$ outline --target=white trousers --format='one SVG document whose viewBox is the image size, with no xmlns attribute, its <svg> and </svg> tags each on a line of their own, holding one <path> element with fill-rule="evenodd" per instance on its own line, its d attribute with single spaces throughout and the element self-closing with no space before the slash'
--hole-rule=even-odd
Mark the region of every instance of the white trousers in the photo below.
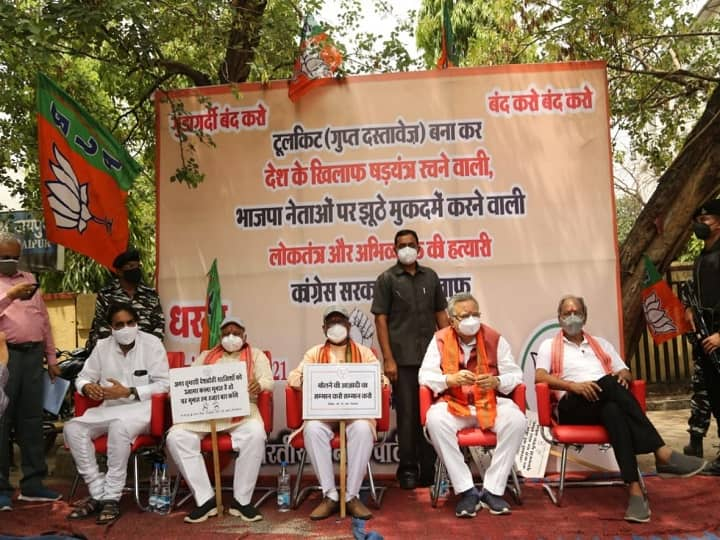
<svg viewBox="0 0 720 540">
<path fill-rule="evenodd" d="M 250 503 L 264 455 L 266 435 L 262 421 L 251 418 L 225 432 L 231 437 L 233 451 L 239 452 L 234 465 L 233 494 L 239 504 L 246 505 Z M 172 429 L 167 435 L 166 446 L 174 461 L 191 490 L 198 507 L 214 497 L 214 491 L 209 478 L 204 459 L 201 453 L 201 440 L 208 434 L 204 432 L 197 432 L 181 429 Z"/>
<path fill-rule="evenodd" d="M 87 486 L 91 497 L 97 500 L 110 500 L 119 501 L 126 482 L 128 460 L 131 452 L 131 444 L 138 435 L 149 432 L 149 421 L 132 418 L 101 420 L 90 422 L 81 421 L 82 417 L 67 422 L 64 427 L 64 440 L 70 449 L 78 472 L 82 477 Z M 107 451 L 107 473 L 100 473 L 92 440 L 106 433 L 108 434 Z"/>
<path fill-rule="evenodd" d="M 477 419 L 472 408 L 473 415 L 465 417 L 455 416 L 449 412 L 446 401 L 439 401 L 432 405 L 427 414 L 426 427 L 436 452 L 445 465 L 455 493 L 461 493 L 473 487 L 472 472 L 466 464 L 457 440 L 457 432 L 462 429 L 477 426 Z M 491 463 L 484 476 L 483 487 L 493 494 L 500 496 L 504 494 L 508 477 L 511 471 L 515 457 L 524 437 L 527 425 L 527 419 L 512 399 L 497 397 L 497 416 L 492 430 L 497 434 L 497 445 L 492 455 Z"/>
<path fill-rule="evenodd" d="M 331 447 L 330 443 L 334 435 L 333 426 L 337 427 L 338 423 L 329 423 L 314 420 L 305 422 L 303 429 L 305 447 L 324 495 L 334 500 L 339 500 L 336 487 Z M 373 430 L 369 422 L 362 420 L 354 420 L 346 424 L 347 470 L 346 501 L 358 496 L 374 443 Z"/>
</svg>

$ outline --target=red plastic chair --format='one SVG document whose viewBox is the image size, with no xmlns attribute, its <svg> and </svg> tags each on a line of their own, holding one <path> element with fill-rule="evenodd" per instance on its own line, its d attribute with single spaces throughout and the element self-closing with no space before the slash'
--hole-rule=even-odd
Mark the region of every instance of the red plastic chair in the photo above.
<svg viewBox="0 0 720 540">
<path fill-rule="evenodd" d="M 258 396 L 257 406 L 263 421 L 266 433 L 269 434 L 273 431 L 274 407 L 273 392 L 269 391 L 262 391 Z M 221 457 L 225 455 L 225 459 L 221 461 L 221 471 L 229 462 L 235 453 L 232 447 L 232 440 L 230 435 L 225 432 L 218 432 L 217 436 L 218 452 Z M 256 486 L 255 491 L 260 491 L 264 493 L 253 504 L 257 508 L 276 492 L 276 488 L 272 487 Z M 201 441 L 201 451 L 207 456 L 212 456 L 212 438 L 209 433 Z M 175 367 L 185 367 L 184 364 L 180 364 L 180 360 L 184 361 L 184 355 L 183 358 L 171 359 L 171 369 Z M 190 493 L 177 502 L 176 507 L 180 507 L 193 495 Z M 271 351 L 265 350 L 264 352 L 270 362 L 272 361 Z M 232 490 L 232 486 L 228 486 L 221 489 L 228 491 Z M 212 464 L 211 459 L 208 462 L 209 470 L 212 471 Z"/>
<path fill-rule="evenodd" d="M 297 470 L 295 483 L 292 494 L 292 508 L 297 509 L 311 491 L 322 489 L 319 485 L 313 485 L 300 489 L 301 482 L 307 455 L 304 442 L 304 434 L 300 432 L 290 440 L 290 446 L 299 451 L 300 457 Z M 287 427 L 293 431 L 298 429 L 303 425 L 302 408 L 302 392 L 287 385 L 285 390 L 286 404 L 286 419 Z M 382 387 L 382 417 L 377 419 L 376 428 L 377 437 L 375 442 L 376 446 L 383 443 L 390 427 L 390 403 L 391 391 L 390 386 Z M 382 486 L 376 486 L 374 479 L 370 459 L 367 466 L 367 476 L 371 498 L 375 507 L 379 509 L 386 487 Z M 340 434 L 336 431 L 331 441 L 331 449 L 340 449 Z"/>
<path fill-rule="evenodd" d="M 476 427 L 461 429 L 457 434 L 459 448 L 480 447 L 487 453 L 491 453 L 497 444 L 496 432 Z M 426 386 L 420 386 L 419 397 L 421 424 L 426 425 L 427 412 L 434 402 L 432 390 Z M 436 463 L 434 483 L 431 492 L 431 507 L 436 507 L 438 498 L 441 478 L 445 471 L 445 465 L 438 456 Z M 526 409 L 526 386 L 521 383 L 514 390 L 510 396 L 524 414 Z M 517 504 L 522 504 L 520 483 L 514 465 L 511 471 L 512 486 L 509 488 Z M 430 440 L 426 430 L 426 439 Z"/>
<path fill-rule="evenodd" d="M 551 445 L 558 445 L 562 447 L 559 480 L 544 480 L 543 487 L 555 505 L 561 506 L 565 487 L 625 485 L 622 480 L 568 480 L 566 473 L 569 449 L 573 447 L 579 452 L 585 444 L 610 445 L 609 435 L 603 425 L 561 425 L 556 422 L 553 416 L 553 409 L 552 392 L 546 383 L 536 383 L 536 394 L 538 413 L 538 422 L 543 428 L 543 436 Z M 645 381 L 637 380 L 631 382 L 630 390 L 644 411 L 646 410 L 645 387 Z M 645 491 L 642 475 L 638 469 L 641 488 Z M 554 491 L 553 487 L 557 487 L 557 496 Z"/>
<path fill-rule="evenodd" d="M 137 506 L 143 511 L 150 511 L 149 506 L 142 504 L 140 498 L 139 463 L 139 456 L 159 452 L 165 431 L 165 416 L 167 393 L 160 393 L 151 395 L 151 409 L 150 432 L 136 437 L 131 446 L 131 455 L 133 472 L 132 477 L 133 484 L 132 488 Z M 98 406 L 102 402 L 93 400 L 75 391 L 74 398 L 74 417 L 81 417 L 87 409 Z M 96 454 L 107 455 L 107 435 L 103 435 L 93 440 Z M 79 484 L 80 476 L 77 472 L 71 487 L 69 499 L 72 500 Z"/>
</svg>

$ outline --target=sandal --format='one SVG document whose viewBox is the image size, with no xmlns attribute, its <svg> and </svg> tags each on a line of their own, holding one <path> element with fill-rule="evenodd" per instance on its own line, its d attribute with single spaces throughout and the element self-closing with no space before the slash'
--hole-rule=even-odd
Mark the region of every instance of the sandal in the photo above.
<svg viewBox="0 0 720 540">
<path fill-rule="evenodd" d="M 102 502 L 102 508 L 99 515 L 96 520 L 96 524 L 108 524 L 113 522 L 120 517 L 120 509 L 118 501 L 111 500 L 107 500 Z"/>
<path fill-rule="evenodd" d="M 101 502 L 90 497 L 85 498 L 73 504 L 74 509 L 67 517 L 67 519 L 72 520 L 84 519 L 99 512 L 101 508 Z"/>
</svg>

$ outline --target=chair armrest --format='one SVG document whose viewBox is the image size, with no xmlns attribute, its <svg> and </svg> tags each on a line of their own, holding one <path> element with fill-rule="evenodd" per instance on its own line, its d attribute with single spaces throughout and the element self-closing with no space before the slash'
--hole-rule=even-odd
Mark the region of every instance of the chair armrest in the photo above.
<svg viewBox="0 0 720 540">
<path fill-rule="evenodd" d="M 428 386 L 422 385 L 419 388 L 419 405 L 421 425 L 425 426 L 427 412 L 433 402 L 433 392 Z"/>
<path fill-rule="evenodd" d="M 645 413 L 646 409 L 646 381 L 638 379 L 631 382 L 630 385 L 630 390 L 640 405 L 641 408 Z"/>
<path fill-rule="evenodd" d="M 97 401 L 90 398 L 76 391 L 73 398 L 74 400 L 74 416 L 78 417 L 82 416 L 87 409 L 100 405 L 101 401 Z"/>
<path fill-rule="evenodd" d="M 538 421 L 541 426 L 550 427 L 552 424 L 552 413 L 551 392 L 547 383 L 535 383 L 537 406 L 538 417 Z"/>
<path fill-rule="evenodd" d="M 286 419 L 287 427 L 293 430 L 297 429 L 302 426 L 303 422 L 302 413 L 302 390 L 297 390 L 288 385 L 285 389 L 286 405 Z"/>
<path fill-rule="evenodd" d="M 390 412 L 391 390 L 390 386 L 383 386 L 381 390 L 382 396 L 381 410 L 382 416 L 377 420 L 376 429 L 380 432 L 387 432 L 390 428 Z"/>
<path fill-rule="evenodd" d="M 272 391 L 265 390 L 258 393 L 257 406 L 262 417 L 266 433 L 271 433 L 273 430 L 273 424 L 274 408 L 273 395 Z"/>
<path fill-rule="evenodd" d="M 151 407 L 150 430 L 151 435 L 158 437 L 162 437 L 166 430 L 166 403 L 169 399 L 169 393 L 157 393 L 151 395 Z"/>
<path fill-rule="evenodd" d="M 523 383 L 519 383 L 512 392 L 510 396 L 523 413 L 527 412 L 526 411 L 526 385 Z"/>
</svg>

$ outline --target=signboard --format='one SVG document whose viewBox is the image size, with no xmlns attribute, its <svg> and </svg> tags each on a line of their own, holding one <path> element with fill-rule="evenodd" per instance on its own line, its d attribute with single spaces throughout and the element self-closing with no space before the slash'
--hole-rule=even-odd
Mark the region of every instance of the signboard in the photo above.
<svg viewBox="0 0 720 540">
<path fill-rule="evenodd" d="M 64 269 L 64 248 L 48 241 L 46 237 L 44 221 L 33 216 L 29 211 L 12 211 L 8 212 L 0 212 L 0 230 L 12 232 L 23 240 L 23 251 L 19 266 L 20 270 L 34 272 Z"/>
<path fill-rule="evenodd" d="M 348 363 L 326 364 L 307 363 L 303 370 L 303 419 L 328 420 L 338 420 L 380 418 L 382 414 L 381 381 L 380 367 L 378 363 Z"/>
<path fill-rule="evenodd" d="M 187 422 L 247 416 L 250 412 L 246 363 L 242 362 L 227 363 L 170 369 L 170 391 L 173 423 Z"/>
</svg>

